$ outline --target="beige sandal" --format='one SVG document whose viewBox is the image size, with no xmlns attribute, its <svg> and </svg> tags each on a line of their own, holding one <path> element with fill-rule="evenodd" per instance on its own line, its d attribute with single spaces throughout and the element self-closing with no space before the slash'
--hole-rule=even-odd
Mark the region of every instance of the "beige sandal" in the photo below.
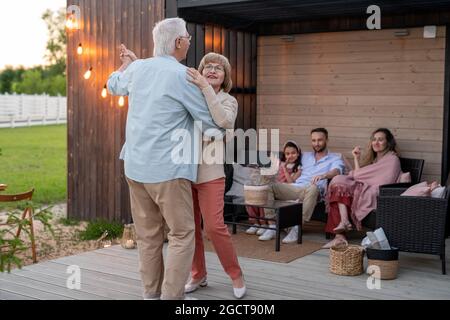
<svg viewBox="0 0 450 320">
<path fill-rule="evenodd" d="M 350 222 L 347 223 L 341 226 L 339 224 L 338 227 L 337 227 L 332 230 L 336 233 L 342 233 L 347 232 L 353 230 L 353 228 Z"/>
</svg>

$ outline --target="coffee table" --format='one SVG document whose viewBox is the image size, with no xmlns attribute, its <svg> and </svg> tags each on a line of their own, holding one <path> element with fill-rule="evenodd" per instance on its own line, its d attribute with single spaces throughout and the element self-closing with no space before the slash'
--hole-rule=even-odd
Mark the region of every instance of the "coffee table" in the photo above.
<svg viewBox="0 0 450 320">
<path fill-rule="evenodd" d="M 274 221 L 276 222 L 276 228 L 275 251 L 280 251 L 280 230 L 294 226 L 298 226 L 298 236 L 297 243 L 302 244 L 302 203 L 295 201 L 270 200 L 262 205 L 256 205 L 247 203 L 243 197 L 225 197 L 225 204 L 229 207 L 233 208 L 250 206 L 275 210 L 276 215 L 276 219 L 258 218 L 259 220 Z M 251 227 L 253 224 L 239 222 L 237 218 L 248 218 L 248 215 L 240 214 L 239 215 L 238 210 L 231 210 L 231 212 L 225 212 L 223 217 L 227 218 L 231 216 L 231 221 L 226 219 L 225 218 L 225 223 L 231 225 L 233 234 L 236 234 L 238 225 Z M 269 229 L 269 227 L 263 227 L 261 228 Z"/>
</svg>

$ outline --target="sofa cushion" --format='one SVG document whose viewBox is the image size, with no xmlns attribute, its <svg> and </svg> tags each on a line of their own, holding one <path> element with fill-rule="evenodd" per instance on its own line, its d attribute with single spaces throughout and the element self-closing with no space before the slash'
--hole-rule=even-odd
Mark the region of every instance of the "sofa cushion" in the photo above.
<svg viewBox="0 0 450 320">
<path fill-rule="evenodd" d="M 404 192 L 400 195 L 403 196 L 418 196 L 416 197 L 425 196 L 431 196 L 431 191 L 430 187 L 427 182 L 421 182 L 421 183 L 414 185 L 409 188 Z"/>
<path fill-rule="evenodd" d="M 401 172 L 397 180 L 397 183 L 411 183 L 411 181 L 412 181 L 410 172 L 406 172 L 406 173 Z"/>
<path fill-rule="evenodd" d="M 445 196 L 446 187 L 442 186 L 440 186 L 436 188 L 431 192 L 431 197 L 436 198 L 444 198 Z"/>
<path fill-rule="evenodd" d="M 233 183 L 230 190 L 226 193 L 226 195 L 243 197 L 244 195 L 244 185 L 249 183 L 250 181 L 250 177 L 255 173 L 255 169 L 257 171 L 260 169 L 249 167 L 245 167 L 236 163 L 233 163 Z"/>
</svg>

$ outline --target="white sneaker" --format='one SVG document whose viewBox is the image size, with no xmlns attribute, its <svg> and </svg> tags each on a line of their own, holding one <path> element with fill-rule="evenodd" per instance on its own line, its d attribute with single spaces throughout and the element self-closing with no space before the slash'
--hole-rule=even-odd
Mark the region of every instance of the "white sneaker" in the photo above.
<svg viewBox="0 0 450 320">
<path fill-rule="evenodd" d="M 276 235 L 276 229 L 275 231 L 272 227 L 271 229 L 268 229 L 257 239 L 263 241 L 267 241 L 273 239 Z"/>
<path fill-rule="evenodd" d="M 298 226 L 294 226 L 296 227 L 292 227 L 289 233 L 282 241 L 282 243 L 288 244 L 289 243 L 293 243 L 297 242 L 298 238 Z"/>
<path fill-rule="evenodd" d="M 259 229 L 259 224 L 254 224 L 254 225 L 246 230 L 246 234 L 252 235 L 256 234 Z"/>
<path fill-rule="evenodd" d="M 264 228 L 259 228 L 256 233 L 256 235 L 260 236 L 264 234 L 266 230 L 269 230 Z"/>
<path fill-rule="evenodd" d="M 198 299 L 193 297 L 185 296 L 184 300 L 198 300 Z"/>
</svg>

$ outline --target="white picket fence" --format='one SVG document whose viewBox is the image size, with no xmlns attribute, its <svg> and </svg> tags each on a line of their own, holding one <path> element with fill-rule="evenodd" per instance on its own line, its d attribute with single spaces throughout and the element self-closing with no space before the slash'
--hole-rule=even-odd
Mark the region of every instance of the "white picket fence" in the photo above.
<svg viewBox="0 0 450 320">
<path fill-rule="evenodd" d="M 59 96 L 57 97 L 51 97 L 47 95 L 28 95 L 6 94 L 4 95 L 0 95 L 0 128 L 9 128 L 39 125 L 62 124 L 67 122 L 67 98 Z"/>
</svg>

